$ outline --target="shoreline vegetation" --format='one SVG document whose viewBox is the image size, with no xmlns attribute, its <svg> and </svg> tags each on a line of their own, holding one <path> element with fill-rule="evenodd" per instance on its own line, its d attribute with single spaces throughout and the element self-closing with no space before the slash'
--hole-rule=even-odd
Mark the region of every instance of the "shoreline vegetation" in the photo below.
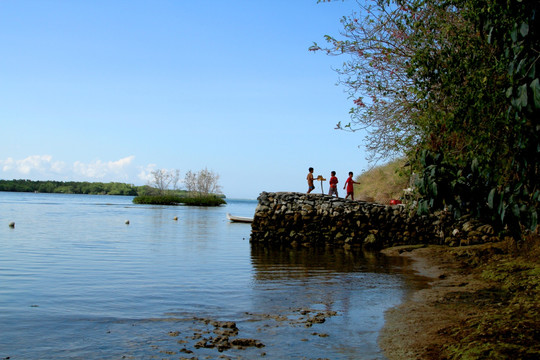
<svg viewBox="0 0 540 360">
<path fill-rule="evenodd" d="M 182 204 L 196 206 L 218 206 L 226 203 L 225 199 L 225 195 L 207 194 L 202 194 L 198 192 L 191 192 L 183 190 L 173 190 L 159 191 L 155 188 L 149 185 L 137 186 L 130 184 L 114 182 L 106 183 L 99 182 L 53 181 L 40 181 L 24 180 L 0 180 L 0 192 L 22 192 L 45 193 L 77 194 L 134 196 L 133 203 L 138 204 L 167 205 L 177 205 Z"/>
<path fill-rule="evenodd" d="M 12 180 L 0 180 L 0 191 L 5 192 L 25 192 L 48 193 L 80 194 L 101 195 L 113 195 L 136 196 L 149 190 L 150 186 L 137 186 L 130 184 L 115 182 L 104 183 L 100 182 L 54 181 L 50 180 L 44 181 L 38 181 L 18 179 Z"/>
<path fill-rule="evenodd" d="M 341 18 L 342 28 L 338 36 L 326 35 L 322 47 L 315 43 L 308 50 L 329 55 L 348 57 L 337 71 L 340 83 L 353 101 L 349 123 L 338 122 L 335 128 L 350 131 L 370 129 L 365 141 L 369 156 L 374 162 L 404 155 L 406 161 L 396 168 L 411 180 L 404 205 L 421 216 L 444 212 L 445 217 L 457 221 L 471 219 L 487 225 L 491 234 L 475 234 L 452 247 L 426 247 L 410 250 L 401 248 L 398 253 L 418 260 L 434 278 L 429 288 L 413 293 L 405 303 L 387 313 L 387 323 L 380 343 L 389 359 L 540 359 L 540 312 L 538 304 L 540 283 L 539 245 L 540 191 L 540 86 L 538 49 L 540 45 L 539 1 L 392 1 L 363 2 L 360 12 Z M 399 196 L 390 187 L 376 191 L 381 182 L 366 179 L 358 191 L 382 203 Z M 451 236 L 440 231 L 440 243 L 451 242 Z M 373 171 L 373 177 L 384 179 L 388 173 Z M 410 243 L 421 243 L 422 239 L 412 235 Z M 467 229 L 461 226 L 451 230 L 457 234 Z M 484 244 L 467 245 L 480 238 Z M 395 183 L 403 189 L 404 183 Z"/>
<path fill-rule="evenodd" d="M 409 294 L 400 305 L 390 309 L 385 313 L 385 323 L 377 341 L 388 360 L 475 359 L 540 359 L 540 308 L 537 303 L 540 298 L 540 237 L 538 230 L 523 234 L 519 239 L 501 234 L 501 242 L 455 247 L 440 245 L 411 245 L 391 247 L 381 250 L 385 255 L 406 257 L 412 260 L 412 268 L 421 276 L 429 278 L 428 287 Z M 403 163 L 398 161 L 376 167 L 358 177 L 363 186 L 359 188 L 360 196 L 385 204 L 389 197 L 396 197 L 395 192 L 409 183 L 403 177 Z"/>
<path fill-rule="evenodd" d="M 177 205 L 181 204 L 195 206 L 218 206 L 226 203 L 223 197 L 211 194 L 207 195 L 191 194 L 185 195 L 177 195 L 173 194 L 159 195 L 143 195 L 137 196 L 133 199 L 133 203 L 138 204 L 167 205 Z"/>
</svg>

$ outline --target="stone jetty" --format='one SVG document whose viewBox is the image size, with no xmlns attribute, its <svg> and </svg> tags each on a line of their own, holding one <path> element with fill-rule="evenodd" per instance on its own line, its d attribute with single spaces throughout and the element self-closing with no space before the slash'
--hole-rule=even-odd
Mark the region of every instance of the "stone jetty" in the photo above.
<svg viewBox="0 0 540 360">
<path fill-rule="evenodd" d="M 492 227 L 468 218 L 455 220 L 446 211 L 428 215 L 418 215 L 406 206 L 400 205 L 391 206 L 359 201 L 347 200 L 326 195 L 288 192 L 262 192 L 258 198 L 258 205 L 255 211 L 250 242 L 285 245 L 358 246 L 377 248 L 400 245 L 425 244 L 445 244 L 450 246 L 469 245 L 481 243 L 499 241 Z"/>
</svg>

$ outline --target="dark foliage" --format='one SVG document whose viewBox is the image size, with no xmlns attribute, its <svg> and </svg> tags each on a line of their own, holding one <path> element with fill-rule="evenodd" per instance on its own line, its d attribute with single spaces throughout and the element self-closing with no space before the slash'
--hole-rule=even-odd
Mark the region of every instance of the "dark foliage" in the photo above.
<svg viewBox="0 0 540 360">
<path fill-rule="evenodd" d="M 92 182 L 78 182 L 72 181 L 68 182 L 56 181 L 42 181 L 20 180 L 0 180 L 0 191 L 15 192 L 27 192 L 50 193 L 85 194 L 123 195 L 135 196 L 138 192 L 138 187 L 130 184 L 120 183 L 114 182 L 110 183 Z"/>
<path fill-rule="evenodd" d="M 191 196 L 169 195 L 142 195 L 134 198 L 133 202 L 137 204 L 167 205 L 177 205 L 182 204 L 196 206 L 218 206 L 226 203 L 224 199 L 220 197 L 212 195 L 204 196 Z"/>
</svg>

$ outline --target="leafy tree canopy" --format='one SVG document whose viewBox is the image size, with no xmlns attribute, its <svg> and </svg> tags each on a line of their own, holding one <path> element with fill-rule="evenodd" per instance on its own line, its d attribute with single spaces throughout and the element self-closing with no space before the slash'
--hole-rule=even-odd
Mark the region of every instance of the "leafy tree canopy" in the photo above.
<svg viewBox="0 0 540 360">
<path fill-rule="evenodd" d="M 342 19 L 343 31 L 340 37 L 326 36 L 327 46 L 312 45 L 311 50 L 344 56 L 348 59 L 338 71 L 341 83 L 345 86 L 353 103 L 350 123 L 337 127 L 354 131 L 360 129 L 368 130 L 367 147 L 374 158 L 385 158 L 405 154 L 421 175 L 418 189 L 422 197 L 419 203 L 419 211 L 447 208 L 457 216 L 469 213 L 492 223 L 519 236 L 523 228 L 536 229 L 540 195 L 540 84 L 537 69 L 540 57 L 540 38 L 538 20 L 540 1 L 534 0 L 373 0 L 359 6 L 359 11 Z"/>
</svg>

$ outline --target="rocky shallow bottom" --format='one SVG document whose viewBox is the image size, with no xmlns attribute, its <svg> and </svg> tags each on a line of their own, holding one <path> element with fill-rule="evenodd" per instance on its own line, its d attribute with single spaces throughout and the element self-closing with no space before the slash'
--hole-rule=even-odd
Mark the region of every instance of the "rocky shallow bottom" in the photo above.
<svg viewBox="0 0 540 360">
<path fill-rule="evenodd" d="M 151 345 L 155 352 L 160 354 L 157 358 L 189 360 L 208 359 L 240 359 L 263 358 L 267 357 L 264 344 L 259 338 L 247 337 L 235 321 L 222 321 L 211 318 L 197 317 L 178 319 L 171 319 L 167 321 L 180 323 L 183 330 L 170 330 L 167 335 L 170 339 L 174 339 L 175 346 L 171 341 L 162 340 L 160 344 Z M 328 338 L 329 334 L 322 332 L 320 328 L 313 325 L 323 325 L 329 318 L 339 315 L 336 311 L 323 311 L 315 309 L 300 308 L 294 310 L 287 316 L 276 314 L 262 314 L 244 313 L 249 322 L 260 323 L 264 327 L 298 327 L 306 329 L 313 328 L 313 331 L 309 331 L 309 336 L 316 338 Z M 310 342 L 309 337 L 300 341 Z M 188 332 L 185 323 L 190 323 Z M 123 359 L 131 359 L 131 356 L 124 356 Z M 241 352 L 246 351 L 245 357 Z M 302 359 L 310 359 L 309 356 Z"/>
</svg>

